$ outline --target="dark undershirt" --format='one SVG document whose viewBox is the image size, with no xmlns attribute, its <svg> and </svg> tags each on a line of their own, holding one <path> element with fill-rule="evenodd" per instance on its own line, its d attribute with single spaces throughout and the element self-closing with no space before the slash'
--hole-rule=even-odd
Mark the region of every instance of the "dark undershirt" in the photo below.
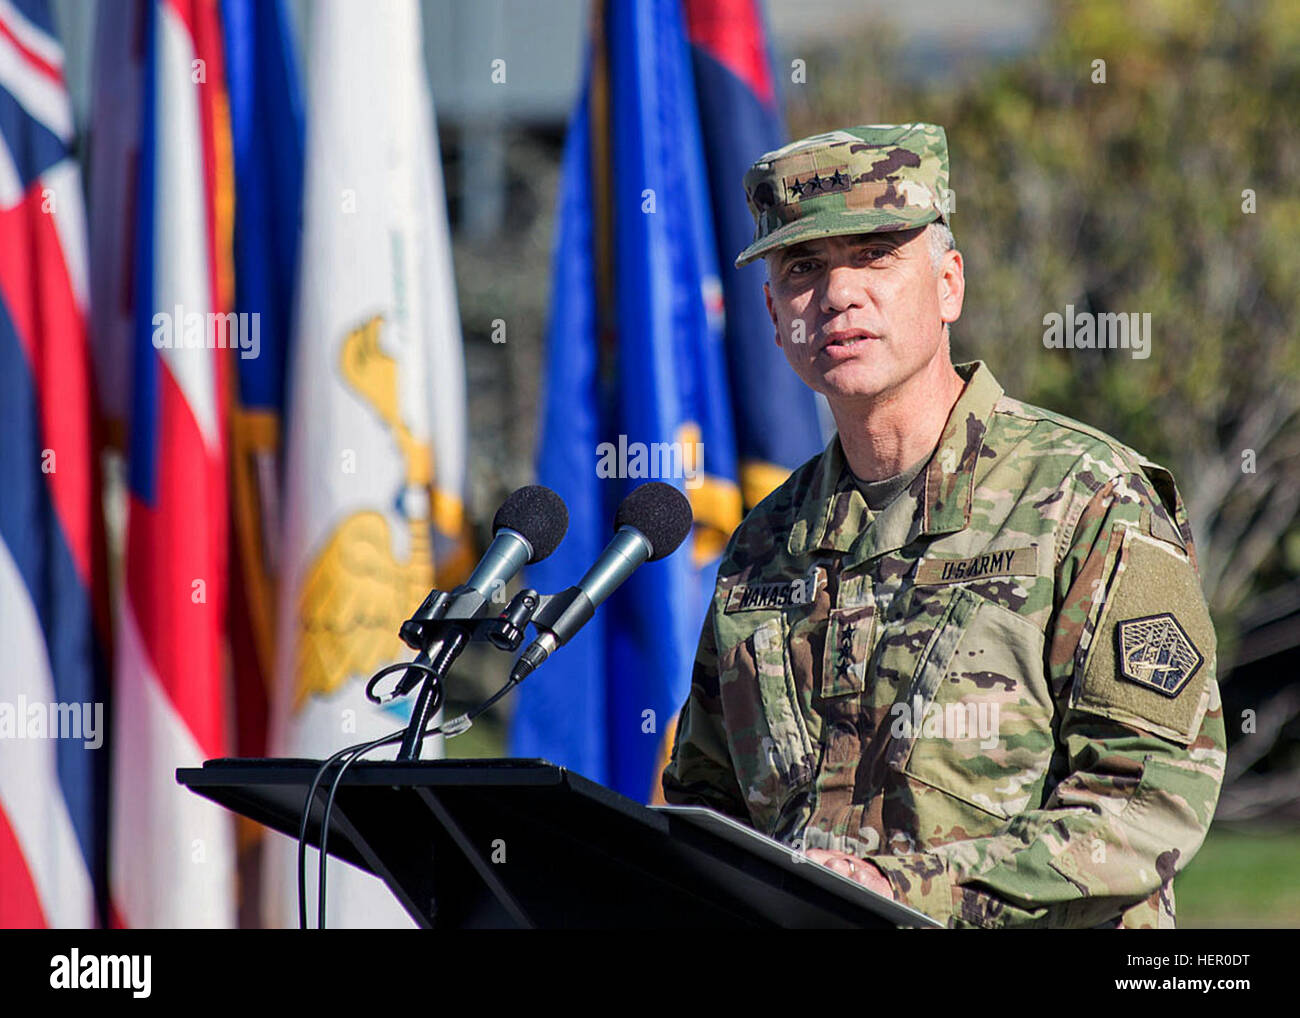
<svg viewBox="0 0 1300 1018">
<path fill-rule="evenodd" d="M 909 486 L 929 460 L 931 454 L 927 454 L 924 458 L 900 473 L 890 477 L 875 481 L 864 481 L 852 475 L 871 512 L 878 512 L 884 509 Z"/>
</svg>

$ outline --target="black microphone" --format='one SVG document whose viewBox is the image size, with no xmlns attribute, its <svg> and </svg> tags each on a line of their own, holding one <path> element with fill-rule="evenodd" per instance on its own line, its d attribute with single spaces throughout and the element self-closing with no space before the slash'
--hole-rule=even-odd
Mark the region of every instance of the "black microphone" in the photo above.
<svg viewBox="0 0 1300 1018">
<path fill-rule="evenodd" d="M 538 562 L 549 556 L 563 539 L 568 527 L 568 511 L 560 496 L 545 486 L 531 485 L 517 489 L 502 503 L 494 517 L 493 526 L 494 540 L 467 581 L 452 591 L 453 599 L 444 616 L 450 619 L 471 617 L 499 587 L 517 574 L 524 565 Z"/>
<path fill-rule="evenodd" d="M 494 539 L 467 581 L 449 592 L 433 591 L 401 629 L 401 638 L 420 653 L 414 661 L 426 666 L 441 647 L 442 640 L 435 646 L 425 639 L 427 623 L 434 620 L 470 619 L 499 586 L 515 576 L 525 564 L 541 561 L 554 551 L 568 530 L 568 511 L 560 496 L 546 486 L 532 485 L 516 489 L 500 506 L 493 520 Z M 392 696 L 405 695 L 418 684 L 425 673 L 420 668 L 407 669 Z M 454 658 L 460 647 L 450 651 Z"/>
<path fill-rule="evenodd" d="M 616 512 L 614 537 L 579 583 L 554 596 L 532 621 L 540 632 L 516 662 L 509 677 L 514 682 L 520 682 L 574 635 L 593 615 L 595 609 L 644 562 L 660 560 L 677 549 L 691 530 L 693 517 L 688 499 L 677 488 L 662 482 L 650 482 L 635 488 L 623 501 Z"/>
</svg>

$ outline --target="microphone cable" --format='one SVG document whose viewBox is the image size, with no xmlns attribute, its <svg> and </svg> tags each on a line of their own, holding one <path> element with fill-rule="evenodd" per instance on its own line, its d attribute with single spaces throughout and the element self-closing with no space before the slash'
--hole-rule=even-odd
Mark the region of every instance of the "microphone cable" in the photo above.
<svg viewBox="0 0 1300 1018">
<path fill-rule="evenodd" d="M 406 732 L 405 728 L 377 739 L 343 748 L 321 763 L 314 776 L 305 799 L 299 832 L 297 875 L 298 879 L 299 929 L 306 929 L 306 861 L 307 831 L 311 808 L 321 781 L 330 767 L 344 757 L 348 757 L 339 770 L 326 798 L 319 845 L 318 928 L 324 928 L 324 895 L 326 883 L 328 831 L 332 807 L 342 775 L 351 764 L 363 754 L 385 745 L 401 741 Z M 415 668 L 433 674 L 433 669 L 428 665 L 418 662 L 401 662 L 401 667 Z M 439 687 L 434 714 L 441 704 L 442 692 Z M 424 732 L 425 736 L 441 733 L 439 727 Z M 396 670 L 396 666 L 387 666 L 376 675 Z"/>
<path fill-rule="evenodd" d="M 299 928 L 307 930 L 306 882 L 306 865 L 307 831 L 311 807 L 322 779 L 330 767 L 344 757 L 349 758 L 341 764 L 327 793 L 322 819 L 318 869 L 318 929 L 326 929 L 325 916 L 329 825 L 333 804 L 344 773 L 360 757 L 382 746 L 401 742 L 407 732 L 404 728 L 390 734 L 371 741 L 350 746 L 338 751 L 322 763 L 316 772 L 305 800 L 298 838 L 298 884 Z M 520 683 L 511 677 L 491 696 L 478 705 L 449 722 L 424 730 L 424 737 L 441 734 L 449 738 L 467 731 L 474 720 Z M 429 666 L 413 662 L 401 662 L 400 667 L 414 667 L 433 671 Z M 439 688 L 432 714 L 441 708 L 443 695 Z M 397 666 L 390 666 L 380 671 L 388 671 Z"/>
<path fill-rule="evenodd" d="M 348 754 L 359 754 L 395 741 L 399 741 L 406 729 L 401 730 L 371 742 L 348 746 L 331 756 L 319 766 L 312 781 L 305 801 L 299 830 L 297 868 L 299 929 L 307 929 L 306 894 L 306 850 L 308 842 L 307 831 L 311 808 L 321 781 L 328 768 Z M 326 826 L 322 826 L 321 843 L 327 843 Z M 319 865 L 322 870 L 326 867 L 323 853 Z"/>
</svg>

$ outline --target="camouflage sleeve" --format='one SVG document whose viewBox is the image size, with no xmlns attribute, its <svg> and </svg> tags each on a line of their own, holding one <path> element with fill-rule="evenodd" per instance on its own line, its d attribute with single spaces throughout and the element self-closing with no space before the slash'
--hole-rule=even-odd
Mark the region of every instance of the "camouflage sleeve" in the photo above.
<svg viewBox="0 0 1300 1018">
<path fill-rule="evenodd" d="M 1107 482 L 1084 507 L 1058 571 L 1058 591 L 1064 591 L 1047 633 L 1046 664 L 1059 723 L 1057 754 L 1043 808 L 1015 815 L 990 836 L 954 842 L 918 854 L 869 857 L 886 874 L 897 898 L 954 927 L 1091 927 L 1117 919 L 1124 910 L 1158 893 L 1172 916 L 1172 881 L 1201 847 L 1217 803 L 1226 756 L 1225 730 L 1215 673 L 1215 635 L 1196 572 L 1190 531 L 1179 500 L 1173 522 L 1138 474 Z"/>
<path fill-rule="evenodd" d="M 716 644 L 711 610 L 705 617 L 693 671 L 690 693 L 677 719 L 671 757 L 662 775 L 661 783 L 666 803 L 676 805 L 702 805 L 731 816 L 748 825 L 751 820 L 740 791 L 726 741 L 720 702 Z"/>
</svg>

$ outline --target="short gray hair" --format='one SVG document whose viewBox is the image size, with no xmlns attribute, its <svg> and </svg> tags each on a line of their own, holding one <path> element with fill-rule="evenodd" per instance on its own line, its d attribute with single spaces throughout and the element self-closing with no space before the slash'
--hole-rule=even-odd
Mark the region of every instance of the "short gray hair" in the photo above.
<svg viewBox="0 0 1300 1018">
<path fill-rule="evenodd" d="M 944 252 L 956 249 L 955 240 L 951 231 L 947 224 L 940 220 L 933 220 L 927 228 L 927 234 L 933 271 L 938 272 Z"/>
</svg>

